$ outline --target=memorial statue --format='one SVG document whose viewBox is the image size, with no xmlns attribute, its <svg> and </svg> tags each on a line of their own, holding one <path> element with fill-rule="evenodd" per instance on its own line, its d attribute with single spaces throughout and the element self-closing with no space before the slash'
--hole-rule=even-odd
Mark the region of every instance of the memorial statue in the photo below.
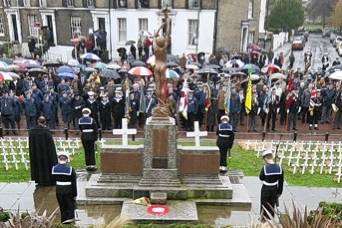
<svg viewBox="0 0 342 228">
<path fill-rule="evenodd" d="M 158 101 L 158 106 L 154 110 L 153 117 L 169 117 L 170 115 L 169 104 L 168 99 L 169 95 L 168 92 L 168 88 L 166 74 L 167 50 L 170 43 L 170 24 L 171 22 L 168 16 L 169 10 L 167 9 L 163 9 L 164 17 L 164 22 L 155 34 L 154 44 L 155 60 L 155 64 L 154 73 L 156 88 L 156 93 Z M 162 29 L 165 31 L 162 35 L 159 34 Z"/>
</svg>

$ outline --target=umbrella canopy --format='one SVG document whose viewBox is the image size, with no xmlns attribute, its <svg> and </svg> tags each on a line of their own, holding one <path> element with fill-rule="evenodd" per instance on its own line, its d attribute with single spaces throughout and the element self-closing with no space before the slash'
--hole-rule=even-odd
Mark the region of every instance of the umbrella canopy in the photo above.
<svg viewBox="0 0 342 228">
<path fill-rule="evenodd" d="M 187 64 L 185 68 L 187 69 L 198 70 L 199 68 L 197 65 L 193 64 L 188 64 L 188 66 Z"/>
<path fill-rule="evenodd" d="M 68 65 L 72 67 L 78 67 L 80 64 L 78 60 L 74 59 L 70 59 L 67 64 Z"/>
<path fill-rule="evenodd" d="M 221 68 L 221 66 L 214 64 L 210 64 L 205 66 L 207 68 L 216 69 L 216 70 Z"/>
<path fill-rule="evenodd" d="M 67 79 L 73 79 L 75 76 L 75 74 L 71 72 L 60 72 L 62 73 L 58 73 L 58 75 L 60 78 Z"/>
<path fill-rule="evenodd" d="M 286 79 L 287 78 L 286 75 L 279 73 L 275 73 L 271 75 L 270 78 L 272 80 Z"/>
<path fill-rule="evenodd" d="M 102 70 L 100 69 L 104 69 L 107 68 L 107 64 L 106 64 L 102 62 L 96 62 L 98 63 L 94 64 L 94 68 Z"/>
<path fill-rule="evenodd" d="M 199 70 L 196 72 L 199 74 L 218 74 L 218 73 L 215 69 L 209 68 L 203 68 Z"/>
<path fill-rule="evenodd" d="M 41 66 L 41 65 L 38 61 L 30 59 L 23 59 L 21 63 L 23 65 L 27 68 L 40 68 Z"/>
<path fill-rule="evenodd" d="M 340 64 L 338 65 L 334 66 L 330 69 L 337 70 L 342 70 L 342 64 Z"/>
<path fill-rule="evenodd" d="M 135 67 L 131 69 L 128 72 L 129 74 L 137 76 L 151 76 L 153 73 L 148 68 L 144 67 Z"/>
<path fill-rule="evenodd" d="M 256 73 L 260 73 L 260 69 L 257 65 L 253 64 L 248 64 L 244 65 L 245 66 L 241 69 L 244 69 L 242 70 L 248 73 L 254 74 Z"/>
<path fill-rule="evenodd" d="M 328 77 L 333 80 L 338 80 L 342 81 L 342 71 L 337 71 L 333 73 Z"/>
<path fill-rule="evenodd" d="M 134 61 L 130 64 L 132 68 L 133 67 L 143 67 L 147 65 L 143 62 L 144 61 L 136 60 Z"/>
<path fill-rule="evenodd" d="M 101 75 L 105 78 L 114 79 L 119 79 L 120 77 L 119 73 L 115 70 L 109 69 L 105 69 L 101 71 Z"/>
<path fill-rule="evenodd" d="M 27 71 L 31 74 L 44 74 L 48 72 L 44 69 L 42 68 L 41 68 L 32 68 Z"/>
<path fill-rule="evenodd" d="M 260 76 L 255 74 L 251 74 L 250 77 L 251 81 L 255 83 L 256 82 L 260 80 Z M 241 80 L 241 84 L 248 82 L 249 79 L 248 78 L 242 81 Z"/>
<path fill-rule="evenodd" d="M 246 73 L 239 71 L 235 72 L 231 72 L 231 76 L 246 76 Z"/>
<path fill-rule="evenodd" d="M 155 60 L 155 55 L 153 55 L 149 57 L 147 61 L 147 64 L 152 65 L 150 66 L 155 66 L 156 58 Z"/>
<path fill-rule="evenodd" d="M 74 73 L 74 69 L 72 67 L 64 65 L 65 66 L 62 66 L 57 69 L 57 73 L 59 74 L 60 73 L 65 73 L 66 72 L 70 73 Z"/>
<path fill-rule="evenodd" d="M 107 67 L 109 69 L 111 69 L 116 70 L 121 68 L 121 66 L 116 63 L 110 63 L 112 64 L 108 64 Z"/>
<path fill-rule="evenodd" d="M 268 64 L 266 67 L 262 68 L 262 70 L 261 71 L 266 74 L 267 73 L 275 73 L 280 71 L 280 67 L 274 64 Z"/>
<path fill-rule="evenodd" d="M 99 61 L 101 60 L 100 57 L 99 57 L 96 55 L 92 53 L 86 53 L 82 55 L 81 54 L 81 59 L 83 59 L 93 61 Z"/>
<path fill-rule="evenodd" d="M 239 59 L 233 59 L 229 61 L 228 61 L 225 66 L 228 68 L 241 68 L 245 65 L 244 62 L 243 62 Z"/>
<path fill-rule="evenodd" d="M 13 79 L 11 75 L 10 76 L 9 72 L 0 72 L 0 81 L 5 81 L 3 80 L 8 81 L 13 81 Z"/>
<path fill-rule="evenodd" d="M 96 69 L 92 67 L 86 67 L 82 69 L 84 72 L 91 73 L 96 72 Z"/>
<path fill-rule="evenodd" d="M 166 65 L 166 66 L 171 68 L 178 67 L 178 64 L 175 62 L 168 62 Z"/>
<path fill-rule="evenodd" d="M 0 61 L 7 63 L 8 65 L 13 64 L 13 60 L 8 58 L 0 58 Z"/>
<path fill-rule="evenodd" d="M 167 69 L 165 73 L 166 74 L 166 78 L 171 79 L 176 79 L 180 77 L 179 75 L 176 71 L 169 69 Z"/>
<path fill-rule="evenodd" d="M 15 78 L 18 79 L 21 77 L 19 75 L 13 72 L 7 72 L 8 76 L 9 74 L 14 80 Z"/>
<path fill-rule="evenodd" d="M 0 61 L 0 69 L 2 69 L 7 70 L 9 66 L 6 62 Z"/>
<path fill-rule="evenodd" d="M 130 40 L 128 41 L 124 44 L 128 46 L 129 45 L 131 45 L 137 43 L 133 40 Z"/>
</svg>

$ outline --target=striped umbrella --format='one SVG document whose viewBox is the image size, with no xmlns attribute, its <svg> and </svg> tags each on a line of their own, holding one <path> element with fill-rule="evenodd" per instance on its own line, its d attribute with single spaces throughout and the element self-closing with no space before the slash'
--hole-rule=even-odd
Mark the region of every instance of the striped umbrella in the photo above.
<svg viewBox="0 0 342 228">
<path fill-rule="evenodd" d="M 108 64 L 107 67 L 109 69 L 117 70 L 121 68 L 121 66 L 116 63 L 110 63 L 112 64 Z"/>
<path fill-rule="evenodd" d="M 99 57 L 96 55 L 92 53 L 86 53 L 82 55 L 81 54 L 81 59 L 89 60 L 94 61 L 99 61 L 101 60 L 100 57 Z"/>
<path fill-rule="evenodd" d="M 166 74 L 166 78 L 171 79 L 176 79 L 180 77 L 178 73 L 177 72 L 173 70 L 167 69 L 165 73 Z"/>
<path fill-rule="evenodd" d="M 280 67 L 274 64 L 268 64 L 266 67 L 262 68 L 262 69 L 261 71 L 266 74 L 267 73 L 276 73 L 280 71 L 281 70 Z"/>
<path fill-rule="evenodd" d="M 136 76 L 151 76 L 153 73 L 148 68 L 144 67 L 135 67 L 131 69 L 127 72 L 130 74 Z"/>
</svg>

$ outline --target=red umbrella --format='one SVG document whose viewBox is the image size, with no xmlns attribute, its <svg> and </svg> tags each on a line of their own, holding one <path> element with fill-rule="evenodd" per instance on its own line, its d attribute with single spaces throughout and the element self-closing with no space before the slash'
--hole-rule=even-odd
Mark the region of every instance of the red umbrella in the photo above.
<svg viewBox="0 0 342 228">
<path fill-rule="evenodd" d="M 132 75 L 139 76 L 151 76 L 153 74 L 152 71 L 145 67 L 135 67 L 131 69 L 130 69 L 128 73 Z"/>
<path fill-rule="evenodd" d="M 3 74 L 1 72 L 0 75 L 0 80 L 1 82 L 4 81 L 5 78 Z"/>
<path fill-rule="evenodd" d="M 281 70 L 280 67 L 274 64 L 268 64 L 266 67 L 262 68 L 262 72 L 266 74 L 267 73 L 269 74 L 270 72 L 270 74 L 279 72 Z"/>
</svg>

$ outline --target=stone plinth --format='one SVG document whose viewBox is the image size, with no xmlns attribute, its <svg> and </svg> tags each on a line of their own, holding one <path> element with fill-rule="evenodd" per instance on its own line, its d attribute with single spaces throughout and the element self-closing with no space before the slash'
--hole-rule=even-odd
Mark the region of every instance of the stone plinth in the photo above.
<svg viewBox="0 0 342 228">
<path fill-rule="evenodd" d="M 147 119 L 145 129 L 145 138 L 143 158 L 143 177 L 139 183 L 139 186 L 149 186 L 176 187 L 181 185 L 178 175 L 177 162 L 177 146 L 176 129 L 175 120 L 172 118 L 158 118 L 152 117 Z"/>
<path fill-rule="evenodd" d="M 141 176 L 143 168 L 142 166 L 143 152 L 143 146 L 129 146 L 125 147 L 121 146 L 105 146 L 100 156 L 101 160 L 101 170 L 102 174 L 107 174 L 111 173 L 120 174 L 126 174 L 136 176 Z"/>
<path fill-rule="evenodd" d="M 217 177 L 219 173 L 219 162 L 220 156 L 218 147 L 198 147 L 182 146 L 178 146 L 178 150 L 179 156 L 178 160 L 179 166 L 179 171 L 181 176 L 188 175 L 208 175 L 206 176 L 212 175 Z"/>
</svg>

